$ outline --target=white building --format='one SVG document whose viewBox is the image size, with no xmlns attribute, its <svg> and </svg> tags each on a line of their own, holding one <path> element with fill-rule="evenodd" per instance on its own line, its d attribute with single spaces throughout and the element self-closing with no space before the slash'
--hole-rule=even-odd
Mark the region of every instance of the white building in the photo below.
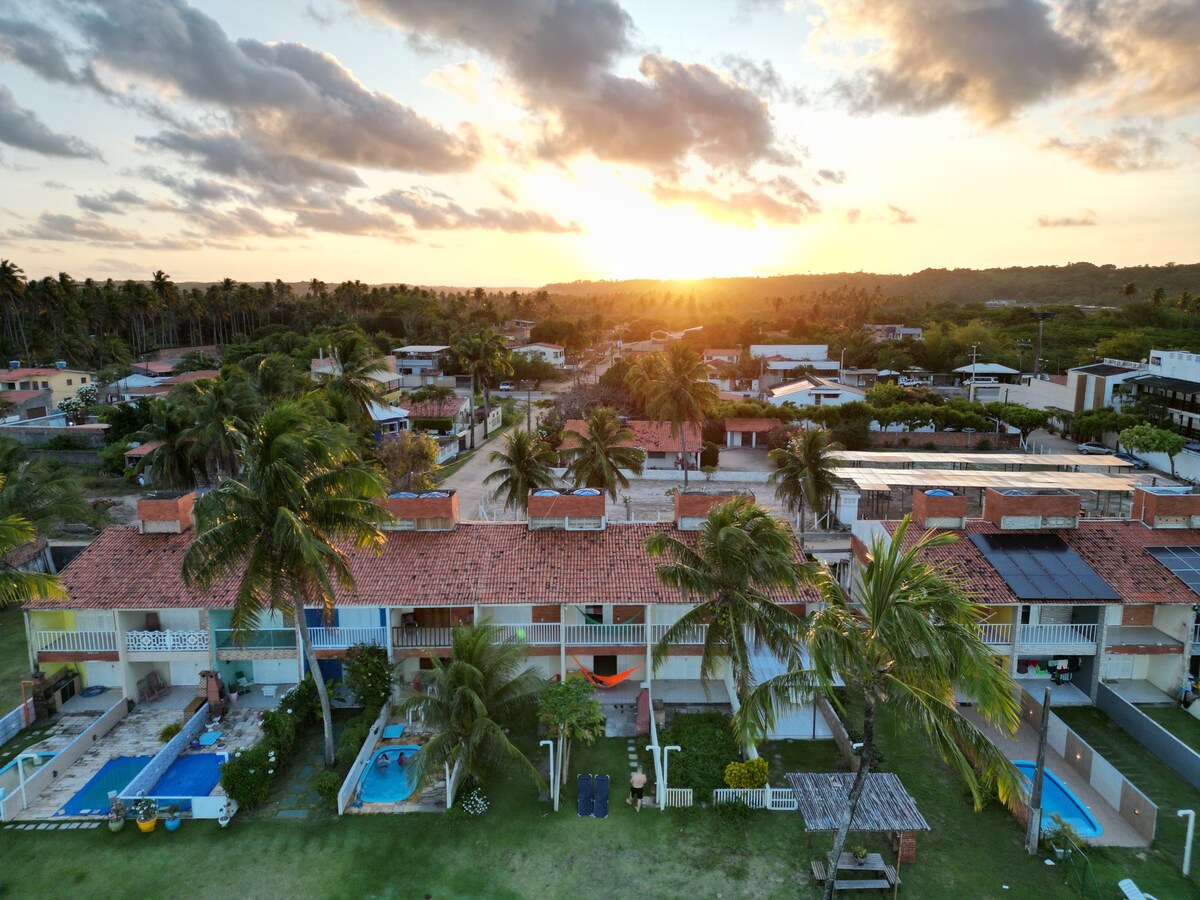
<svg viewBox="0 0 1200 900">
<path fill-rule="evenodd" d="M 441 355 L 450 349 L 448 345 L 408 345 L 392 349 L 392 353 L 396 359 L 396 372 L 401 375 L 428 376 L 441 371 Z"/>
<path fill-rule="evenodd" d="M 531 358 L 539 358 L 558 368 L 563 368 L 565 364 L 565 348 L 560 345 L 543 342 L 534 342 L 519 347 L 513 348 L 513 352 Z"/>
<path fill-rule="evenodd" d="M 858 388 L 850 387 L 833 380 L 811 375 L 805 375 L 798 380 L 771 388 L 766 392 L 765 401 L 779 407 L 786 402 L 793 402 L 797 407 L 838 405 L 848 402 L 865 400 L 865 391 Z"/>
</svg>

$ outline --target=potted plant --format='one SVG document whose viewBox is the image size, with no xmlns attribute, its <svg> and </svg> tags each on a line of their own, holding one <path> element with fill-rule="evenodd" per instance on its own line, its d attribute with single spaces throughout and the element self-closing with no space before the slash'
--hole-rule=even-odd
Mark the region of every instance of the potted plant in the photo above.
<svg viewBox="0 0 1200 900">
<path fill-rule="evenodd" d="M 156 801 L 152 798 L 141 796 L 133 805 L 133 810 L 136 816 L 137 826 L 142 833 L 149 833 L 155 830 L 158 818 L 158 810 Z"/>
<path fill-rule="evenodd" d="M 221 828 L 227 827 L 231 819 L 231 814 L 227 804 L 223 804 L 220 809 L 220 814 L 218 819 L 218 823 Z"/>
<path fill-rule="evenodd" d="M 164 812 L 167 815 L 163 822 L 168 832 L 173 832 L 178 830 L 181 824 L 181 820 L 179 817 L 179 808 L 177 804 L 172 804 L 165 807 Z"/>
<path fill-rule="evenodd" d="M 1073 847 L 1083 846 L 1084 841 L 1073 826 L 1058 813 L 1052 813 L 1051 818 L 1052 826 L 1047 835 L 1048 844 L 1053 851 L 1056 858 L 1060 861 L 1070 856 Z"/>
<path fill-rule="evenodd" d="M 110 809 L 107 815 L 107 822 L 109 830 L 115 833 L 121 831 L 125 825 L 125 810 L 124 805 L 119 797 L 114 797 L 111 803 Z"/>
<path fill-rule="evenodd" d="M 868 852 L 866 847 L 860 845 L 855 847 L 852 852 L 855 862 L 859 865 L 865 865 L 867 858 Z"/>
</svg>

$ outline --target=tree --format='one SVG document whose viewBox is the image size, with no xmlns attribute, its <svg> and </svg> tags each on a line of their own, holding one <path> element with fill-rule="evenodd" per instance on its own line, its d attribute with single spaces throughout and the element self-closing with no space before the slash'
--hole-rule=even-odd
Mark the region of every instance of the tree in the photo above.
<svg viewBox="0 0 1200 900">
<path fill-rule="evenodd" d="M 4 564 L 0 569 L 0 609 L 32 598 L 45 599 L 67 599 L 67 594 L 61 586 L 58 576 L 39 572 L 28 572 Z M 8 553 L 24 546 L 37 538 L 35 528 L 27 519 L 18 515 L 5 515 L 0 520 L 0 559 L 4 558 Z M 5 483 L 0 478 L 0 495 Z"/>
<path fill-rule="evenodd" d="M 600 407 L 589 414 L 581 431 L 565 430 L 562 437 L 573 445 L 563 451 L 569 460 L 564 478 L 576 487 L 602 488 L 615 502 L 619 488 L 628 488 L 630 482 L 620 469 L 630 470 L 637 476 L 642 475 L 645 458 L 644 451 L 629 445 L 634 437 L 632 430 L 622 425 L 616 411 L 609 407 Z"/>
<path fill-rule="evenodd" d="M 344 681 L 346 687 L 366 712 L 369 719 L 375 718 L 384 705 L 390 701 L 396 680 L 397 670 L 389 659 L 387 649 L 376 645 L 363 643 L 349 647 L 346 653 L 344 668 Z"/>
<path fill-rule="evenodd" d="M 88 509 L 88 504 L 74 470 L 46 457 L 29 458 L 23 448 L 11 439 L 0 438 L 0 519 L 18 515 L 36 528 L 44 530 L 49 524 L 58 521 L 78 520 Z"/>
<path fill-rule="evenodd" d="M 440 467 L 437 462 L 438 443 L 429 433 L 410 430 L 404 430 L 393 434 L 380 436 L 375 448 L 375 455 L 387 479 L 391 491 L 420 491 L 432 489 L 435 476 Z"/>
<path fill-rule="evenodd" d="M 605 735 L 605 720 L 599 701 L 595 699 L 595 689 L 592 684 L 576 674 L 560 682 L 549 682 L 543 690 L 539 699 L 538 719 L 546 728 L 548 737 L 559 739 L 558 751 L 559 756 L 560 784 L 568 784 L 570 754 L 573 741 L 577 739 L 590 746 L 599 737 Z"/>
<path fill-rule="evenodd" d="M 773 595 L 794 593 L 804 573 L 790 528 L 745 497 L 737 497 L 712 509 L 701 525 L 694 543 L 682 541 L 666 530 L 653 532 L 645 542 L 649 557 L 667 559 L 656 568 L 660 582 L 683 593 L 696 604 L 668 629 L 653 650 L 653 665 L 657 670 L 665 660 L 672 645 L 680 642 L 694 627 L 706 627 L 699 672 L 702 681 L 716 676 L 719 664 L 728 661 L 736 693 L 742 697 L 752 685 L 750 641 L 761 642 L 781 659 L 789 659 L 796 650 L 794 635 L 800 621 L 773 600 Z"/>
<path fill-rule="evenodd" d="M 376 376 L 387 373 L 387 365 L 375 346 L 365 335 L 357 331 L 348 331 L 337 337 L 330 347 L 331 368 L 320 377 L 326 391 L 358 410 L 363 422 L 372 404 L 382 404 L 384 400 L 382 384 Z"/>
<path fill-rule="evenodd" d="M 196 487 L 198 470 L 192 439 L 188 433 L 195 421 L 186 405 L 174 398 L 150 406 L 150 423 L 140 430 L 129 435 L 128 440 L 140 442 L 161 441 L 160 445 L 142 457 L 137 472 L 144 472 L 150 468 L 150 481 L 156 488 L 179 489 L 188 489 Z"/>
<path fill-rule="evenodd" d="M 973 697 L 975 710 L 990 724 L 1014 734 L 1020 722 L 1013 681 L 980 638 L 977 620 L 983 610 L 967 599 L 945 570 L 923 561 L 925 551 L 954 542 L 953 534 L 931 532 L 914 541 L 907 540 L 909 521 L 906 517 L 891 538 L 879 537 L 873 542 L 866 565 L 856 576 L 851 597 L 826 568 L 816 576 L 822 602 L 805 620 L 800 636 L 811 661 L 811 668 L 797 668 L 764 681 L 745 697 L 733 723 L 742 740 L 756 740 L 769 731 L 779 713 L 792 707 L 794 696 L 830 690 L 840 682 L 863 703 L 863 737 L 859 752 L 859 767 L 834 838 L 832 858 L 840 856 L 875 754 L 875 717 L 877 704 L 884 702 L 909 727 L 921 731 L 939 755 L 955 768 L 967 785 L 977 810 L 982 806 L 985 787 L 996 786 L 1003 803 L 1020 794 L 1020 776 L 1005 754 L 958 709 L 956 688 Z M 833 897 L 834 878 L 826 881 L 825 899 Z"/>
<path fill-rule="evenodd" d="M 1172 477 L 1175 477 L 1175 458 L 1186 446 L 1186 440 L 1176 432 L 1146 424 L 1141 424 L 1126 428 L 1119 433 L 1118 441 L 1120 445 L 1137 452 L 1156 453 L 1164 453 L 1168 455 Z"/>
<path fill-rule="evenodd" d="M 1017 428 L 1021 435 L 1021 444 L 1025 445 L 1033 431 L 1046 426 L 1050 422 L 1051 414 L 1046 410 L 1030 408 L 1019 404 L 998 404 L 993 414 L 1007 425 Z"/>
<path fill-rule="evenodd" d="M 561 376 L 561 372 L 551 363 L 538 355 L 523 353 L 513 353 L 511 361 L 512 375 L 516 380 L 524 382 L 533 382 L 534 390 L 540 390 L 543 382 L 556 380 Z"/>
<path fill-rule="evenodd" d="M 184 556 L 183 576 L 187 583 L 203 590 L 226 578 L 237 582 L 230 623 L 236 639 L 242 639 L 255 630 L 264 612 L 278 611 L 297 622 L 305 661 L 316 682 L 324 724 L 326 764 L 334 765 L 334 743 L 329 698 L 305 621 L 305 609 L 317 607 L 330 617 L 339 588 L 347 592 L 355 588 L 347 550 L 380 550 L 386 539 L 378 526 L 388 515 L 373 501 L 385 494 L 377 474 L 359 460 L 354 436 L 344 427 L 315 416 L 311 403 L 284 401 L 268 409 L 253 426 L 247 445 L 242 480 L 226 479 L 195 502 L 197 537 Z"/>
<path fill-rule="evenodd" d="M 719 393 L 716 386 L 706 381 L 706 364 L 694 350 L 682 344 L 672 344 L 665 354 L 651 354 L 629 370 L 629 389 L 651 418 L 670 423 L 672 436 L 679 436 L 684 462 L 684 486 L 688 485 L 688 449 L 685 424 L 700 424 L 706 417 L 707 412 L 718 399 Z"/>
<path fill-rule="evenodd" d="M 192 456 L 210 484 L 220 476 L 236 476 L 240 468 L 241 458 L 245 450 L 247 436 L 258 413 L 258 399 L 246 376 L 237 367 L 229 366 L 217 380 L 199 382 L 202 386 L 191 410 L 195 424 L 186 430 L 183 436 L 191 445 Z"/>
<path fill-rule="evenodd" d="M 410 777 L 422 786 L 448 766 L 459 778 L 456 784 L 461 785 L 465 777 L 482 783 L 497 768 L 513 769 L 526 775 L 536 784 L 542 783 L 535 767 L 508 737 L 507 728 L 535 708 L 545 682 L 534 667 L 521 668 L 526 661 L 525 648 L 514 640 L 499 640 L 494 626 L 468 625 L 453 628 L 449 660 L 431 653 L 432 668 L 421 672 L 423 691 L 410 694 L 401 705 L 402 714 L 412 713 L 436 734 L 412 757 Z"/>
<path fill-rule="evenodd" d="M 483 328 L 460 337 L 453 347 L 453 352 L 463 369 L 472 375 L 475 389 L 482 393 L 485 423 L 490 416 L 490 394 L 493 381 L 512 374 L 511 355 L 504 336 L 488 328 Z"/>
<path fill-rule="evenodd" d="M 768 458 L 777 468 L 770 474 L 770 480 L 775 486 L 775 495 L 797 518 L 799 531 L 804 532 L 804 510 L 810 507 L 817 516 L 825 511 L 835 492 L 836 484 L 833 453 L 840 449 L 840 445 L 830 442 L 830 432 L 819 428 L 811 428 L 800 432 L 791 439 L 786 447 L 769 451 Z"/>
<path fill-rule="evenodd" d="M 506 437 L 503 450 L 490 451 L 488 458 L 489 462 L 498 466 L 484 478 L 484 484 L 497 484 L 493 497 L 504 498 L 504 507 L 526 511 L 528 506 L 528 496 L 531 491 L 553 487 L 554 477 L 550 469 L 556 461 L 554 453 L 537 435 L 515 427 Z"/>
</svg>

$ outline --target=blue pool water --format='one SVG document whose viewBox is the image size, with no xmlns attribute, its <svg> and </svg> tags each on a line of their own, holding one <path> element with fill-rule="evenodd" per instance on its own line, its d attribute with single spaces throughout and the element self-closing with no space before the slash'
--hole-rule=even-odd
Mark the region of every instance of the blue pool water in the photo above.
<svg viewBox="0 0 1200 900">
<path fill-rule="evenodd" d="M 410 783 L 408 766 L 399 764 L 396 759 L 402 754 L 407 761 L 418 751 L 419 746 L 389 746 L 378 749 L 373 755 L 364 773 L 360 789 L 360 800 L 367 802 L 386 802 L 391 803 L 406 800 L 414 792 L 415 784 Z M 390 764 L 383 768 L 378 765 L 378 758 L 387 755 Z"/>
<path fill-rule="evenodd" d="M 1087 839 L 1098 837 L 1103 833 L 1103 828 L 1095 818 L 1065 784 L 1047 768 L 1044 773 L 1042 796 L 1042 832 L 1053 830 L 1052 814 L 1057 813 L 1076 830 L 1081 837 Z M 1036 769 L 1036 763 L 1032 761 L 1013 760 L 1013 764 L 1020 771 L 1027 781 L 1031 783 Z"/>
<path fill-rule="evenodd" d="M 121 792 L 150 761 L 151 757 L 118 757 L 108 761 L 54 816 L 75 816 L 98 815 L 107 813 L 110 806 L 107 794 L 111 791 Z"/>
<path fill-rule="evenodd" d="M 226 754 L 203 753 L 183 756 L 175 760 L 147 794 L 159 800 L 161 805 L 176 803 L 183 812 L 191 809 L 190 797 L 208 796 L 219 781 L 220 775 L 219 767 L 227 758 Z"/>
</svg>

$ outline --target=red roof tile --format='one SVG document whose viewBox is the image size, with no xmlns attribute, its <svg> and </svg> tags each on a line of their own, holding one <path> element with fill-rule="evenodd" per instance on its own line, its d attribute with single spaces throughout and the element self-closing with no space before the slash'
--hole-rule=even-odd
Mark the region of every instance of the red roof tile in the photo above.
<svg viewBox="0 0 1200 900">
<path fill-rule="evenodd" d="M 682 437 L 686 437 L 688 453 L 700 452 L 703 441 L 701 427 L 693 423 L 684 423 L 680 429 L 681 433 L 671 436 L 671 423 L 642 420 L 630 420 L 626 425 L 635 435 L 628 445 L 650 452 L 673 452 L 677 453 L 682 451 Z M 572 419 L 565 422 L 563 431 L 570 430 L 586 436 L 588 432 L 585 420 Z M 568 441 L 564 441 L 563 447 L 568 448 L 573 445 Z"/>
<path fill-rule="evenodd" d="M 451 399 L 441 400 L 426 400 L 405 404 L 410 418 L 443 418 L 452 419 L 457 416 L 467 403 L 466 398 L 456 397 Z"/>
<path fill-rule="evenodd" d="M 1200 598 L 1149 554 L 1145 548 L 1157 546 L 1200 546 L 1200 529 L 1154 529 L 1136 520 L 1096 520 L 1082 519 L 1078 528 L 1053 531 L 1073 549 L 1129 604 L 1198 603 Z M 1006 604 L 1019 602 L 1001 577 L 966 535 L 975 534 L 1022 533 L 1002 530 L 990 522 L 969 519 L 965 532 L 953 544 L 928 551 L 928 560 L 942 563 L 957 574 L 981 603 Z M 910 546 L 924 531 L 911 526 L 905 543 Z M 900 522 L 888 521 L 882 524 L 892 534 Z M 1026 533 L 1043 534 L 1047 531 L 1032 531 Z"/>
<path fill-rule="evenodd" d="M 765 433 L 785 425 L 779 419 L 768 418 L 731 418 L 724 421 L 726 431 L 743 432 L 754 432 Z"/>
<path fill-rule="evenodd" d="M 635 523 L 614 524 L 601 531 L 530 531 L 524 522 L 462 523 L 450 532 L 391 532 L 379 557 L 370 552 L 351 552 L 356 591 L 337 597 L 338 604 L 377 606 L 439 606 L 489 604 L 682 603 L 682 596 L 657 581 L 657 562 L 646 555 L 643 542 L 652 531 L 673 526 Z M 68 601 L 29 601 L 29 609 L 82 608 L 125 609 L 162 608 L 224 608 L 232 605 L 235 584 L 226 580 L 204 595 L 184 585 L 180 574 L 183 557 L 195 534 L 142 534 L 128 526 L 110 526 L 62 572 L 63 584 L 72 598 Z M 805 587 L 797 598 L 778 598 L 811 601 L 817 595 Z M 694 540 L 693 532 L 673 532 L 684 541 Z"/>
</svg>

